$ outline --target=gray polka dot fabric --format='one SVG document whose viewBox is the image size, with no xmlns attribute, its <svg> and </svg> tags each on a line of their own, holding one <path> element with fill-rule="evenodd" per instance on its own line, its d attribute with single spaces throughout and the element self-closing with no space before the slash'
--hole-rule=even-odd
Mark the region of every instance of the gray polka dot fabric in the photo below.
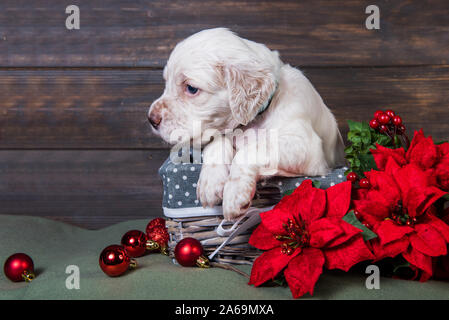
<svg viewBox="0 0 449 320">
<path fill-rule="evenodd" d="M 195 163 L 174 163 L 168 158 L 159 169 L 159 174 L 163 183 L 163 201 L 162 205 L 164 209 L 169 209 L 172 213 L 174 209 L 193 208 L 197 207 L 202 209 L 202 205 L 197 198 L 196 191 L 198 181 L 201 168 L 201 164 Z M 278 188 L 281 194 L 294 189 L 300 185 L 302 181 L 309 179 L 320 182 L 320 188 L 325 189 L 346 180 L 344 173 L 348 168 L 345 167 L 335 169 L 326 176 L 320 176 L 308 177 L 304 176 L 291 178 L 281 177 L 272 177 L 259 181 L 257 189 L 269 186 Z"/>
</svg>

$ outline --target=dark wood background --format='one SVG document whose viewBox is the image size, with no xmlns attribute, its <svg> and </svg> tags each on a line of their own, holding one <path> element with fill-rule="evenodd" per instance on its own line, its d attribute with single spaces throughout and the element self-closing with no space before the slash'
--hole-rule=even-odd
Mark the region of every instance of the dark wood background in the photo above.
<svg viewBox="0 0 449 320">
<path fill-rule="evenodd" d="M 89 228 L 97 228 L 128 219 L 145 218 L 161 215 L 161 183 L 156 171 L 168 155 L 168 147 L 151 134 L 146 117 L 148 106 L 163 90 L 161 71 L 171 50 L 178 41 L 197 31 L 207 28 L 225 26 L 245 37 L 263 43 L 279 51 L 283 60 L 302 69 L 316 87 L 337 117 L 343 134 L 347 132 L 346 119 L 367 120 L 377 108 L 392 108 L 402 115 L 410 132 L 422 127 L 437 140 L 449 139 L 449 0 L 386 1 L 327 0 L 293 1 L 226 0 L 222 1 L 200 0 L 179 1 L 121 0 L 1 0 L 0 5 L 0 214 L 37 215 L 65 221 Z M 365 29 L 365 8 L 371 4 L 379 5 L 381 15 L 381 30 Z M 78 5 L 81 12 L 81 30 L 65 29 L 65 8 L 72 4 Z"/>
</svg>

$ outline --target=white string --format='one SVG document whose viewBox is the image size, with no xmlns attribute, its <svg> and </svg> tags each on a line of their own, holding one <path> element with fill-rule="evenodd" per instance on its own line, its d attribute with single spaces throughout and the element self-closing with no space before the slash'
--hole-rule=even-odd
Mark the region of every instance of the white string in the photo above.
<svg viewBox="0 0 449 320">
<path fill-rule="evenodd" d="M 266 208 L 250 208 L 247 213 L 237 220 L 231 228 L 226 230 L 222 228 L 224 232 L 233 230 L 227 239 L 213 252 L 208 256 L 208 260 L 212 260 L 215 255 L 227 244 L 234 238 L 238 235 L 242 233 L 260 222 L 259 213 L 271 210 L 274 206 Z M 245 218 L 249 218 L 237 228 L 239 222 Z M 217 232 L 218 234 L 218 227 Z"/>
</svg>

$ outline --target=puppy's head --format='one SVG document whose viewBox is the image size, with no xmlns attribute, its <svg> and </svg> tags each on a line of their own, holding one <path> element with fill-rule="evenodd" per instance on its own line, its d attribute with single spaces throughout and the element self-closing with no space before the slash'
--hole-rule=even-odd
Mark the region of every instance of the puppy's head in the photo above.
<svg viewBox="0 0 449 320">
<path fill-rule="evenodd" d="M 258 112 L 268 101 L 274 92 L 278 81 L 280 69 L 282 65 L 277 52 L 269 50 L 266 46 L 239 37 L 227 29 L 217 28 L 202 31 L 193 35 L 177 44 L 171 54 L 163 72 L 163 76 L 166 83 L 165 89 L 162 95 L 152 103 L 148 113 L 148 118 L 154 131 L 169 143 L 178 142 L 182 140 L 193 139 L 198 141 L 205 130 L 214 129 L 222 132 L 226 129 L 233 129 L 240 125 L 246 125 L 256 116 Z M 188 133 L 188 137 L 178 138 L 178 132 Z M 199 123 L 201 130 L 197 131 Z"/>
</svg>

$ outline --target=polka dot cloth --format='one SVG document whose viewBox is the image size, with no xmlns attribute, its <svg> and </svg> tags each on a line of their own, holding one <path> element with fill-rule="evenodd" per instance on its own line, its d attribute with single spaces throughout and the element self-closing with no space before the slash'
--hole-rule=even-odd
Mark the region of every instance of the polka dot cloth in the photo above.
<svg viewBox="0 0 449 320">
<path fill-rule="evenodd" d="M 196 193 L 197 183 L 202 165 L 196 163 L 190 164 L 174 164 L 168 158 L 159 169 L 159 174 L 162 180 L 164 189 L 163 202 L 163 207 L 176 209 L 178 208 L 201 207 L 201 203 L 196 199 Z M 263 180 L 258 183 L 258 187 L 276 186 L 283 192 L 294 189 L 300 185 L 305 179 L 319 180 L 321 184 L 321 188 L 324 189 L 346 180 L 344 173 L 348 168 L 345 167 L 335 169 L 327 176 L 287 178 L 283 177 L 275 177 Z"/>
</svg>

